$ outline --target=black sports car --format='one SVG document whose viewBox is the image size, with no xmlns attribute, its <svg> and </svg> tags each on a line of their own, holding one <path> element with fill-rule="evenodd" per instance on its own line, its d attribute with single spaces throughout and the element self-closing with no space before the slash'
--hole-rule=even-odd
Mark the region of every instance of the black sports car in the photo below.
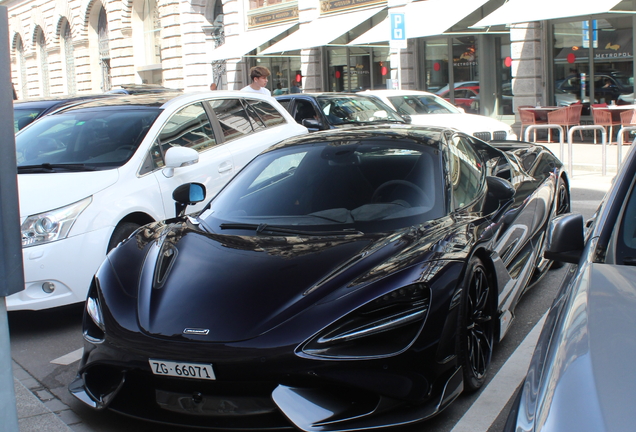
<svg viewBox="0 0 636 432">
<path fill-rule="evenodd" d="M 86 404 L 160 422 L 217 428 L 271 429 L 294 426 L 305 431 L 361 430 L 420 421 L 440 412 L 464 390 L 477 390 L 485 380 L 494 344 L 503 337 L 513 320 L 516 303 L 528 286 L 546 272 L 551 262 L 541 257 L 546 229 L 554 215 L 569 211 L 568 179 L 558 159 L 542 146 L 528 143 L 500 143 L 500 149 L 463 133 L 443 128 L 388 125 L 311 134 L 283 141 L 252 160 L 201 212 L 145 226 L 109 253 L 90 287 L 84 319 L 85 349 L 76 379 L 69 390 Z M 200 184 L 184 184 L 174 192 L 180 214 L 187 204 L 204 200 Z"/>
</svg>

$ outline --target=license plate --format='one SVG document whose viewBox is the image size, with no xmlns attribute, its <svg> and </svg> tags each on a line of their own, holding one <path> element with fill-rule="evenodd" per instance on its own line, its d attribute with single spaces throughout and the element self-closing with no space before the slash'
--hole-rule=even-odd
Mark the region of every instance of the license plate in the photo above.
<svg viewBox="0 0 636 432">
<path fill-rule="evenodd" d="M 166 361 L 166 360 L 149 359 L 149 363 L 152 370 L 153 374 L 158 375 L 186 378 L 197 379 L 214 380 L 216 379 L 212 364 L 181 362 Z"/>
</svg>

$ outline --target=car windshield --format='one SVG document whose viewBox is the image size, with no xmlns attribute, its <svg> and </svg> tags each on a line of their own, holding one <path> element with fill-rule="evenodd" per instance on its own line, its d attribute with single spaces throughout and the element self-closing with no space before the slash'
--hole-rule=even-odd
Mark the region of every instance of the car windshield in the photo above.
<svg viewBox="0 0 636 432">
<path fill-rule="evenodd" d="M 432 95 L 407 95 L 405 96 L 394 96 L 388 98 L 399 114 L 415 115 L 434 114 L 456 114 L 461 112 L 456 107 L 443 99 Z"/>
<path fill-rule="evenodd" d="M 327 118 L 330 124 L 337 126 L 349 126 L 353 124 L 363 124 L 389 122 L 396 122 L 405 123 L 404 119 L 400 117 L 390 108 L 378 100 L 373 98 L 349 96 L 336 97 L 331 96 L 327 97 L 318 97 L 318 103 L 322 111 Z"/>
<path fill-rule="evenodd" d="M 51 165 L 79 164 L 89 166 L 93 169 L 107 169 L 121 166 L 133 155 L 160 111 L 156 109 L 124 109 L 120 106 L 115 109 L 97 109 L 75 110 L 45 117 L 17 134 L 16 139 L 17 164 L 19 169 L 46 164 Z"/>
<path fill-rule="evenodd" d="M 41 112 L 47 108 L 14 108 L 14 133 L 16 133 L 22 129 L 35 120 Z"/>
<path fill-rule="evenodd" d="M 210 204 L 211 208 L 202 213 L 202 217 L 211 229 L 218 232 L 242 226 L 251 226 L 255 229 L 260 226 L 277 227 L 307 231 L 337 230 L 342 231 L 382 232 L 422 223 L 442 216 L 444 207 L 440 153 L 437 149 L 439 144 L 439 133 L 431 132 L 430 146 L 408 142 L 407 138 L 389 141 L 385 138 L 363 141 L 321 142 L 275 150 L 259 156 L 242 171 Z"/>
</svg>

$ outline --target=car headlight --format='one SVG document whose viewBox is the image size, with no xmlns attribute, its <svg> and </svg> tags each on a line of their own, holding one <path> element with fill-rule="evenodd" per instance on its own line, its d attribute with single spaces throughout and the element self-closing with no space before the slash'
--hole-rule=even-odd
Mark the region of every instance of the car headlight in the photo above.
<svg viewBox="0 0 636 432">
<path fill-rule="evenodd" d="M 419 333 L 426 319 L 430 305 L 430 289 L 424 284 L 418 283 L 397 289 L 382 296 L 353 311 L 321 331 L 306 342 L 297 350 L 297 354 L 303 356 L 339 359 L 349 358 L 353 359 L 386 357 L 401 352 L 410 346 Z"/>
<path fill-rule="evenodd" d="M 98 281 L 96 277 L 94 277 L 90 287 L 85 306 L 86 313 L 84 317 L 84 338 L 88 341 L 95 344 L 103 342 L 106 329 L 98 292 Z"/>
<path fill-rule="evenodd" d="M 22 247 L 29 247 L 47 243 L 63 239 L 67 237 L 70 230 L 77 218 L 82 212 L 92 202 L 92 196 L 64 207 L 35 215 L 29 216 L 24 222 L 21 227 L 22 235 Z"/>
</svg>

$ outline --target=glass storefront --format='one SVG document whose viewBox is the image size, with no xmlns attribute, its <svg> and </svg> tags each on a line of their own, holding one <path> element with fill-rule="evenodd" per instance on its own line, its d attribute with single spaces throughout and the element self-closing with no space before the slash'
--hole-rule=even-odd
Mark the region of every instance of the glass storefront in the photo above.
<svg viewBox="0 0 636 432">
<path fill-rule="evenodd" d="M 293 89 L 295 80 L 298 93 L 302 87 L 301 62 L 300 56 L 294 57 L 259 57 L 252 61 L 250 66 L 262 66 L 266 67 L 270 70 L 271 74 L 268 80 L 268 87 L 274 96 L 291 93 L 297 91 Z"/>
<path fill-rule="evenodd" d="M 328 91 L 341 92 L 359 91 L 370 89 L 386 89 L 386 80 L 390 78 L 389 48 L 335 47 L 327 47 L 328 69 Z"/>
<path fill-rule="evenodd" d="M 613 18 L 557 23 L 553 25 L 554 44 L 553 48 L 554 62 L 553 68 L 554 84 L 554 104 L 558 106 L 566 106 L 578 101 L 584 102 L 584 115 L 589 114 L 589 104 L 630 104 L 634 103 L 633 88 L 634 82 L 633 59 L 632 17 L 617 17 Z"/>
</svg>

